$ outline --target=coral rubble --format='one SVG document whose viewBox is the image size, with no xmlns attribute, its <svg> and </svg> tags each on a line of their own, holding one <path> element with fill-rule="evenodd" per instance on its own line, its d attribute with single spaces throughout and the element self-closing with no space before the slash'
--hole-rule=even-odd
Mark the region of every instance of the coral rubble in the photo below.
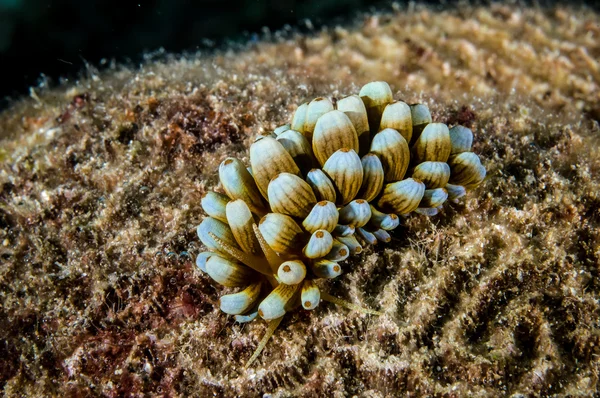
<svg viewBox="0 0 600 398">
<path fill-rule="evenodd" d="M 277 396 L 385 396 L 402 394 L 415 396 L 594 395 L 599 375 L 600 159 L 599 145 L 600 16 L 591 10 L 564 8 L 539 9 L 500 5 L 435 10 L 413 4 L 396 12 L 368 15 L 353 25 L 327 28 L 309 35 L 274 35 L 237 50 L 148 60 L 137 70 L 116 67 L 100 73 L 91 68 L 81 80 L 54 88 L 35 89 L 0 115 L 0 380 L 5 396 L 79 395 L 124 396 L 254 396 L 268 393 Z M 372 80 L 388 80 L 396 96 L 410 103 L 427 103 L 436 122 L 465 125 L 475 132 L 474 151 L 484 158 L 489 177 L 478 190 L 431 218 L 413 214 L 391 234 L 392 242 L 364 250 L 343 275 L 328 283 L 330 293 L 361 306 L 382 309 L 383 315 L 374 317 L 327 304 L 286 317 L 259 360 L 249 369 L 243 368 L 265 331 L 264 323 L 237 324 L 219 310 L 217 297 L 229 291 L 195 269 L 194 258 L 201 249 L 194 232 L 202 217 L 201 197 L 217 183 L 217 166 L 228 156 L 244 159 L 253 138 L 287 122 L 301 101 L 327 94 L 342 98 Z"/>
</svg>

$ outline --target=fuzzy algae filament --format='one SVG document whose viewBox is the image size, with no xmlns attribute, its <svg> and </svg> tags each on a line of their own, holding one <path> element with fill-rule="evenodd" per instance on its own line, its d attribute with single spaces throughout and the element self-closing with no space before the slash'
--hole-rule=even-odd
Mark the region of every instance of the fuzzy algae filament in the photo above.
<svg viewBox="0 0 600 398">
<path fill-rule="evenodd" d="M 228 158 L 219 166 L 219 178 L 224 194 L 209 191 L 202 200 L 202 207 L 208 215 L 197 229 L 198 236 L 208 250 L 198 255 L 197 266 L 223 286 L 244 288 L 239 292 L 221 296 L 220 309 L 240 322 L 247 322 L 259 317 L 269 321 L 268 330 L 247 365 L 257 358 L 286 313 L 300 306 L 311 311 L 323 300 L 371 314 L 378 313 L 335 298 L 320 290 L 314 280 L 334 278 L 342 273 L 340 262 L 362 251 L 363 246 L 391 240 L 389 232 L 400 224 L 400 217 L 413 212 L 429 216 L 436 215 L 446 200 L 456 200 L 483 181 L 486 171 L 478 156 L 471 151 L 473 136 L 472 131 L 462 126 L 448 127 L 441 123 L 433 123 L 428 108 L 422 104 L 409 105 L 401 101 L 394 101 L 390 86 L 384 82 L 373 82 L 363 86 L 358 95 L 349 96 L 334 103 L 323 96 L 298 106 L 290 125 L 280 126 L 271 134 L 258 137 L 250 148 L 250 168 L 237 159 Z"/>
</svg>

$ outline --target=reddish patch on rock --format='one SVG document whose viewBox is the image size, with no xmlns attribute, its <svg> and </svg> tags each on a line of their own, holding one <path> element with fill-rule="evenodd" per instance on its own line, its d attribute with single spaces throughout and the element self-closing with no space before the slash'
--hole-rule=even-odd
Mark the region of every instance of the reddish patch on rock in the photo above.
<svg viewBox="0 0 600 398">
<path fill-rule="evenodd" d="M 447 119 L 445 123 L 449 125 L 461 125 L 466 127 L 471 128 L 475 119 L 476 119 L 476 114 L 469 106 L 463 105 L 460 109 L 452 113 L 451 116 Z"/>
<path fill-rule="evenodd" d="M 237 142 L 240 138 L 240 127 L 233 121 L 231 117 L 220 111 L 214 110 L 204 94 L 194 98 L 178 98 L 162 106 L 169 122 L 168 128 L 161 133 L 164 148 L 169 151 L 178 151 L 200 153 L 204 151 L 214 149 L 216 145 Z M 252 115 L 245 115 L 244 124 L 253 124 L 253 119 Z"/>
<path fill-rule="evenodd" d="M 71 102 L 66 109 L 61 115 L 56 118 L 56 123 L 61 124 L 67 121 L 71 118 L 73 112 L 77 110 L 82 109 L 89 101 L 89 93 L 83 93 L 74 96 Z"/>
</svg>

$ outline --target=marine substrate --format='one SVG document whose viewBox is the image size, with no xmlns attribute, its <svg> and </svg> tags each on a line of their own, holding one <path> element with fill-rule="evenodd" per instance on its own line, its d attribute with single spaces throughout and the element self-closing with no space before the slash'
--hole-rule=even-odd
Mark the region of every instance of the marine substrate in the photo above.
<svg viewBox="0 0 600 398">
<path fill-rule="evenodd" d="M 526 8 L 516 5 L 433 9 L 415 4 L 388 12 L 365 15 L 344 26 L 331 26 L 307 33 L 275 32 L 240 48 L 205 53 L 151 57 L 138 68 L 118 66 L 99 71 L 90 66 L 79 80 L 32 89 L 29 97 L 15 100 L 0 116 L 0 383 L 6 396 L 249 396 L 450 396 L 590 396 L 597 392 L 600 369 L 600 211 L 600 63 L 600 16 L 584 8 Z M 298 311 L 286 317 L 259 359 L 250 368 L 243 368 L 267 328 L 262 320 L 242 325 L 218 310 L 218 298 L 225 290 L 195 268 L 194 257 L 202 248 L 194 232 L 203 217 L 199 199 L 217 184 L 217 166 L 227 155 L 247 159 L 247 148 L 254 137 L 288 121 L 297 104 L 318 96 L 342 97 L 375 79 L 389 82 L 397 99 L 428 104 L 435 121 L 469 126 L 475 134 L 474 147 L 489 172 L 485 182 L 457 204 L 448 204 L 437 217 L 411 216 L 392 234 L 392 242 L 369 249 L 344 265 L 344 274 L 329 283 L 330 293 L 358 305 L 379 310 L 384 315 L 374 316 L 323 303 L 314 311 Z"/>
</svg>

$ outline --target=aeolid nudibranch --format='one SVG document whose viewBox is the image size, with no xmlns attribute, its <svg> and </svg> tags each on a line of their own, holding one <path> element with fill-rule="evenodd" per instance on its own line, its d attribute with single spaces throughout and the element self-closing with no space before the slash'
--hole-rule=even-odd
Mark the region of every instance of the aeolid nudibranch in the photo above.
<svg viewBox="0 0 600 398">
<path fill-rule="evenodd" d="M 317 98 L 298 107 L 290 124 L 279 127 L 271 134 L 259 136 L 250 148 L 250 168 L 234 157 L 225 159 L 218 169 L 223 193 L 208 192 L 202 200 L 202 207 L 208 215 L 197 228 L 198 236 L 208 250 L 198 254 L 197 266 L 218 283 L 228 287 L 241 288 L 239 292 L 220 297 L 220 309 L 240 322 L 246 322 L 259 317 L 269 322 L 268 330 L 248 364 L 256 358 L 286 313 L 301 306 L 312 311 L 323 299 L 355 309 L 359 308 L 322 292 L 314 281 L 320 278 L 335 278 L 342 273 L 341 263 L 350 256 L 361 252 L 364 246 L 391 240 L 388 232 L 400 225 L 400 217 L 413 212 L 428 216 L 436 215 L 446 200 L 456 200 L 481 183 L 487 173 L 478 156 L 471 151 L 473 134 L 467 127 L 433 123 L 428 107 L 422 104 L 411 105 L 394 99 L 387 82 L 371 82 L 362 87 L 359 94 L 349 96 L 334 102 L 326 98 Z"/>
</svg>

